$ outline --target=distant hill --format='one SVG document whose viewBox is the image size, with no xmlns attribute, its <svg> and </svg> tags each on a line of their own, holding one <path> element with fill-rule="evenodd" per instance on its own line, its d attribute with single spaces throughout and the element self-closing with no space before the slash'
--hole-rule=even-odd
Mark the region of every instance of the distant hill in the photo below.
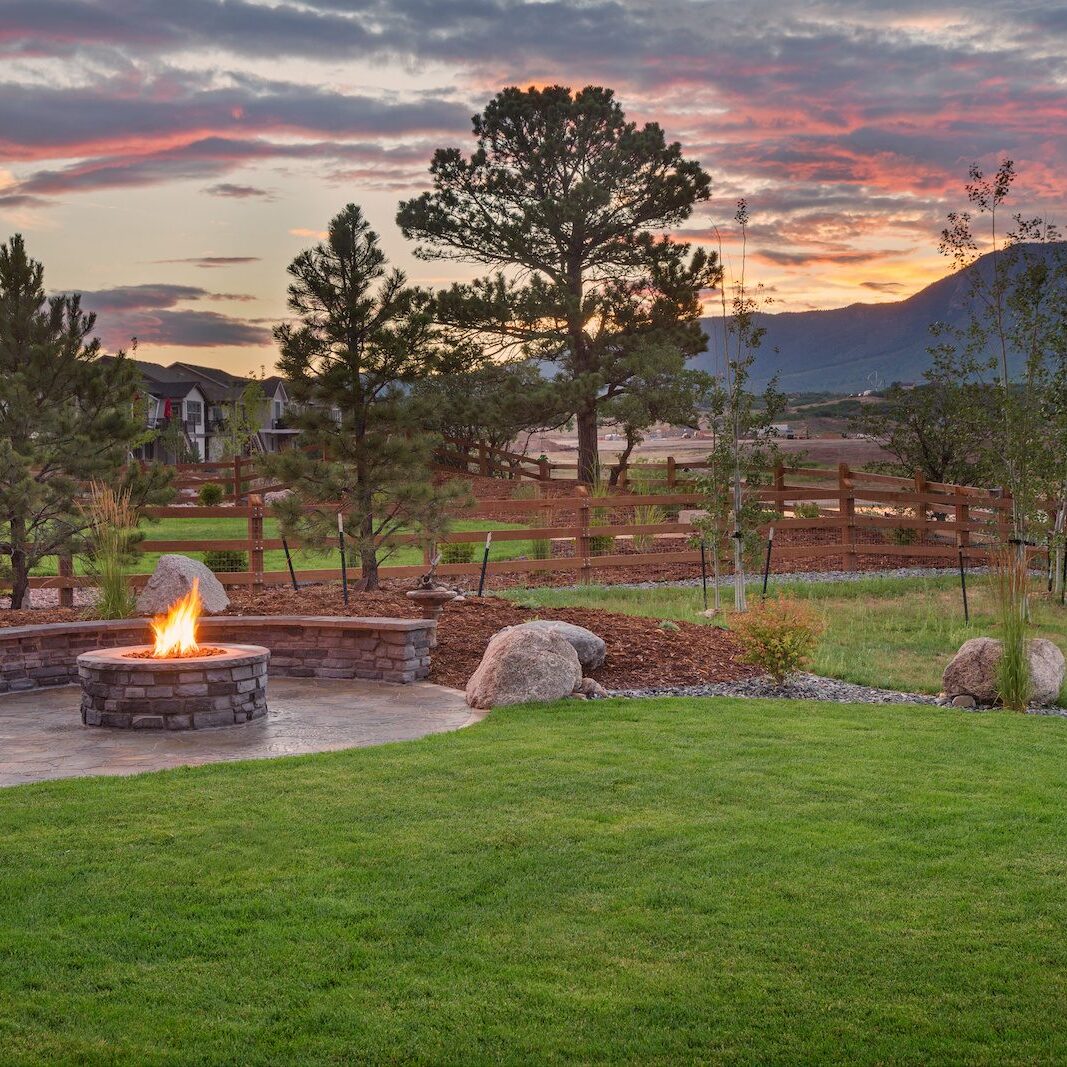
<svg viewBox="0 0 1067 1067">
<path fill-rule="evenodd" d="M 753 368 L 753 385 L 761 389 L 776 371 L 782 389 L 790 393 L 806 391 L 858 392 L 872 387 L 872 375 L 877 374 L 881 386 L 896 381 L 918 381 L 931 362 L 926 348 L 931 344 L 930 325 L 938 321 L 963 327 L 969 320 L 968 276 L 962 271 L 935 282 L 907 299 L 877 304 L 858 303 L 839 309 L 757 315 L 757 322 L 767 330 Z M 709 350 L 691 362 L 692 367 L 714 372 L 721 364 L 722 330 L 721 319 L 702 319 L 702 326 L 709 339 Z M 990 272 L 992 256 L 988 254 L 978 261 L 977 269 Z M 1043 247 L 1050 256 L 1053 250 L 1067 251 L 1067 242 Z"/>
</svg>

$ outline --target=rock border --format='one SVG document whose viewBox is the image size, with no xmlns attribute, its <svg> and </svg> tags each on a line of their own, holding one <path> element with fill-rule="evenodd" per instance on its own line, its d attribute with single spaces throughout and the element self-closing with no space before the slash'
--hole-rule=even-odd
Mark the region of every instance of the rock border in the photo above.
<svg viewBox="0 0 1067 1067">
<path fill-rule="evenodd" d="M 271 651 L 269 674 L 277 676 L 350 679 L 359 678 L 405 683 L 426 679 L 430 671 L 430 650 L 437 623 L 429 620 L 368 617 L 294 616 L 213 616 L 200 619 L 199 636 L 209 642 L 262 645 Z M 0 693 L 23 691 L 78 682 L 77 656 L 94 649 L 151 643 L 148 618 L 44 624 L 0 629 Z"/>
</svg>

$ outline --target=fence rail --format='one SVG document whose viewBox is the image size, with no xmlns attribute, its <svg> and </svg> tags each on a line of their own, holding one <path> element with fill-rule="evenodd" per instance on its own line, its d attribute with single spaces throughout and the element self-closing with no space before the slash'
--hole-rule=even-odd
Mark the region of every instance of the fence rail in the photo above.
<svg viewBox="0 0 1067 1067">
<path fill-rule="evenodd" d="M 772 524 L 776 530 L 815 535 L 814 543 L 775 542 L 773 560 L 841 558 L 846 569 L 854 569 L 862 555 L 957 560 L 960 553 L 969 561 L 986 560 L 990 546 L 1008 539 L 1011 499 L 1005 491 L 927 482 L 919 474 L 911 479 L 853 471 L 843 463 L 835 472 L 817 468 L 776 469 L 771 483 L 751 493 L 778 513 Z M 484 529 L 450 532 L 440 543 L 482 543 L 490 530 L 495 542 L 549 541 L 552 551 L 549 557 L 491 560 L 488 574 L 571 572 L 587 583 L 594 569 L 700 563 L 700 550 L 689 542 L 698 529 L 689 515 L 651 523 L 624 514 L 634 508 L 700 509 L 701 495 L 677 479 L 681 465 L 663 466 L 676 480 L 667 492 L 637 493 L 622 491 L 603 497 L 591 495 L 583 485 L 565 495 L 549 495 L 547 487 L 534 499 L 483 500 L 455 514 L 458 518 L 484 521 Z M 233 550 L 247 553 L 247 570 L 219 573 L 223 585 L 259 588 L 291 582 L 288 570 L 266 571 L 264 553 L 284 547 L 281 538 L 265 536 L 266 509 L 261 493 L 250 492 L 245 503 L 217 507 L 171 506 L 145 509 L 147 517 L 173 519 L 243 519 L 244 537 L 147 539 L 138 546 L 143 552 L 198 552 Z M 432 548 L 418 535 L 404 532 L 389 539 L 394 546 L 422 546 L 423 563 L 381 566 L 381 577 L 407 578 L 426 572 Z M 31 578 L 31 587 L 60 588 L 61 602 L 72 603 L 72 589 L 92 583 L 88 578 L 76 576 L 70 559 L 60 561 L 58 576 Z M 301 582 L 338 580 L 339 567 L 298 569 L 296 579 Z M 437 572 L 445 576 L 477 576 L 480 562 L 442 563 Z M 885 540 L 885 531 L 912 531 L 895 543 Z M 246 472 L 241 465 L 233 473 L 233 485 L 241 485 Z M 818 515 L 796 515 L 796 508 L 816 506 Z M 522 524 L 520 529 L 498 529 L 501 522 Z M 232 470 L 230 463 L 196 466 Z M 148 575 L 136 575 L 134 585 L 144 584 Z M 1030 554 L 1044 554 L 1042 546 L 1033 547 Z"/>
</svg>

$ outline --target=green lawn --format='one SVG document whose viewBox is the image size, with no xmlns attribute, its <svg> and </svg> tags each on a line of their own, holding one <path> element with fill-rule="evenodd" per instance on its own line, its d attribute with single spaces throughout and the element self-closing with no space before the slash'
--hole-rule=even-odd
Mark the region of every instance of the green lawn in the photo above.
<svg viewBox="0 0 1067 1067">
<path fill-rule="evenodd" d="M 243 518 L 173 518 L 144 523 L 147 540 L 184 540 L 247 539 L 247 521 Z M 294 550 L 293 559 L 296 569 L 323 569 L 336 568 L 340 574 L 337 552 L 320 555 Z M 530 541 L 495 541 L 490 548 L 490 560 L 510 559 L 531 553 Z M 521 525 L 475 520 L 455 520 L 452 525 L 453 532 L 467 532 L 483 530 L 523 529 Z M 414 565 L 423 562 L 421 549 L 414 546 L 399 546 L 393 555 L 383 562 L 384 566 Z M 287 566 L 283 549 L 264 551 L 266 571 L 285 571 Z M 133 573 L 151 573 L 159 557 L 158 553 L 145 552 L 139 556 Z M 56 561 L 50 557 L 32 572 L 40 576 L 56 574 Z M 266 537 L 273 538 L 280 536 L 275 519 L 267 517 L 264 524 Z M 76 573 L 86 574 L 84 562 L 78 558 L 75 565 Z M 474 560 L 480 562 L 482 547 L 476 544 Z M 188 552 L 195 558 L 202 558 L 202 553 Z"/>
<path fill-rule="evenodd" d="M 817 673 L 869 685 L 919 692 L 938 693 L 945 664 L 968 637 L 997 634 L 987 578 L 973 576 L 969 584 L 971 624 L 964 623 L 958 579 L 945 577 L 925 579 L 874 578 L 838 583 L 773 582 L 771 596 L 779 592 L 809 600 L 827 624 L 811 669 Z M 545 607 L 586 606 L 655 618 L 709 622 L 697 613 L 703 609 L 700 588 L 627 589 L 607 586 L 558 589 L 521 589 L 502 594 L 523 602 Z M 1067 652 L 1067 609 L 1040 597 L 1033 602 L 1034 634 L 1051 639 Z M 723 589 L 724 603 L 732 607 L 732 589 Z M 760 595 L 750 589 L 750 600 Z"/>
<path fill-rule="evenodd" d="M 587 703 L 498 711 L 474 728 L 413 743 L 311 757 L 211 767 L 124 779 L 78 780 L 0 790 L 0 1063 L 11 1064 L 550 1063 L 1014 1063 L 1067 1061 L 1067 893 L 1067 724 L 1062 719 L 942 709 L 685 700 Z"/>
</svg>

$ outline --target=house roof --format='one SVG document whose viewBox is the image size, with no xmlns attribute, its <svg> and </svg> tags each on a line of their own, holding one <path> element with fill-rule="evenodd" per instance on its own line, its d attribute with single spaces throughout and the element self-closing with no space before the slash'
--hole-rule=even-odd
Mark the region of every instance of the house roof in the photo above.
<svg viewBox="0 0 1067 1067">
<path fill-rule="evenodd" d="M 146 386 L 147 390 L 150 394 L 159 398 L 180 399 L 186 398 L 194 389 L 198 389 L 198 383 L 194 381 L 173 381 L 169 382 L 148 382 Z"/>
</svg>

